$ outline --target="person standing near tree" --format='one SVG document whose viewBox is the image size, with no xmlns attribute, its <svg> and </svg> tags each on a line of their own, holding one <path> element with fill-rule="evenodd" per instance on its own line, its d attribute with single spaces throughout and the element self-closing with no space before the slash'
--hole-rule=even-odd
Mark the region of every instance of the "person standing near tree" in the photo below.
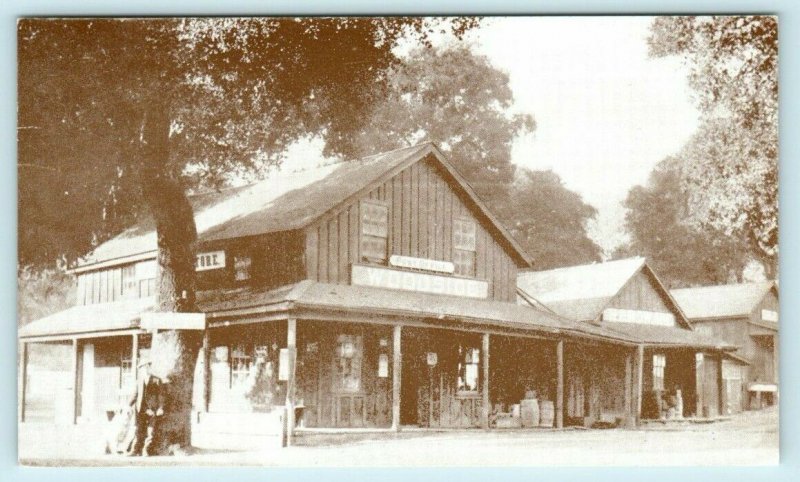
<svg viewBox="0 0 800 482">
<path fill-rule="evenodd" d="M 162 379 L 150 373 L 150 361 L 143 361 L 138 368 L 137 392 L 130 402 L 134 406 L 135 418 L 135 433 L 129 445 L 126 455 L 131 456 L 141 455 L 146 456 L 152 455 L 155 447 L 154 443 L 157 436 L 158 421 L 164 414 L 163 404 L 164 400 Z"/>
</svg>

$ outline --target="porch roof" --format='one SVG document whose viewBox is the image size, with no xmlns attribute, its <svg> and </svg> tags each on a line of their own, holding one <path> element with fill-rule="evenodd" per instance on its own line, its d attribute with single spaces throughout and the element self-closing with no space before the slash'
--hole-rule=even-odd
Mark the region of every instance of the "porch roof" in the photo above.
<svg viewBox="0 0 800 482">
<path fill-rule="evenodd" d="M 149 298 L 136 299 L 105 303 L 75 306 L 29 323 L 19 329 L 18 334 L 20 339 L 43 337 L 64 336 L 138 329 L 141 313 L 153 311 L 154 298 Z"/>
<path fill-rule="evenodd" d="M 638 340 L 643 344 L 667 347 L 681 347 L 720 350 L 735 350 L 737 347 L 715 337 L 696 331 L 675 327 L 629 323 L 604 323 L 607 328 Z"/>
<path fill-rule="evenodd" d="M 208 314 L 210 326 L 232 316 L 246 316 L 252 313 L 264 313 L 302 309 L 321 310 L 333 312 L 404 316 L 464 323 L 490 325 L 503 328 L 536 331 L 554 334 L 567 334 L 627 343 L 636 342 L 627 335 L 589 324 L 574 321 L 527 306 L 504 302 L 361 286 L 328 284 L 305 280 L 295 284 L 271 290 L 246 290 L 201 293 L 198 298 L 201 309 Z"/>
</svg>

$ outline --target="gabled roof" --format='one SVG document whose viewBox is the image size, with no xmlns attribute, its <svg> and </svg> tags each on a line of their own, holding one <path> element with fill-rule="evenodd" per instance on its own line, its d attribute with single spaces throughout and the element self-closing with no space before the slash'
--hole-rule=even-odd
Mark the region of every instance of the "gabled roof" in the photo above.
<svg viewBox="0 0 800 482">
<path fill-rule="evenodd" d="M 749 316 L 770 290 L 774 289 L 777 296 L 777 287 L 773 281 L 765 281 L 763 282 L 708 286 L 693 288 L 675 289 L 670 291 L 689 319 L 740 317 Z"/>
<path fill-rule="evenodd" d="M 676 319 L 680 325 L 691 328 L 676 302 L 671 297 L 668 290 L 662 285 L 643 257 L 633 257 L 625 259 L 560 268 L 543 271 L 519 271 L 517 281 L 518 289 L 526 295 L 551 309 L 555 313 L 568 318 L 583 321 L 594 321 L 599 319 L 604 310 L 634 276 L 643 270 L 647 272 L 659 291 L 664 295 L 677 314 Z"/>
<path fill-rule="evenodd" d="M 414 163 L 425 158 L 434 159 L 456 182 L 456 188 L 469 198 L 492 230 L 501 240 L 518 264 L 528 266 L 528 256 L 510 234 L 488 210 L 471 188 L 433 143 L 427 143 L 366 157 L 356 160 L 336 163 L 296 172 L 276 172 L 263 181 L 246 186 L 189 197 L 194 208 L 199 240 L 204 242 L 302 229 L 353 198 L 366 193 Z M 77 270 L 90 269 L 92 265 L 118 259 L 124 259 L 144 253 L 155 253 L 157 246 L 153 220 L 146 220 L 100 245 L 80 261 Z"/>
</svg>

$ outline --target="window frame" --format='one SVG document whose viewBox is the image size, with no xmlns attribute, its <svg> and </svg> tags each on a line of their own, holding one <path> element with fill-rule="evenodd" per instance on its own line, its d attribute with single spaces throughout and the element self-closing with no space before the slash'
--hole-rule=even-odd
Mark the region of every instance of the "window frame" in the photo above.
<svg viewBox="0 0 800 482">
<path fill-rule="evenodd" d="M 662 353 L 654 353 L 652 360 L 653 370 L 652 374 L 653 384 L 653 390 L 658 390 L 662 391 L 665 390 L 665 377 L 666 355 Z"/>
<path fill-rule="evenodd" d="M 456 378 L 456 395 L 464 397 L 476 396 L 480 394 L 482 378 L 481 368 L 482 360 L 482 348 L 475 343 L 461 342 L 458 348 L 458 358 Z M 474 378 L 475 382 L 475 389 L 469 389 L 466 379 L 467 375 L 467 366 L 475 366 L 476 373 Z M 466 360 L 469 353 L 471 361 Z"/>
<path fill-rule="evenodd" d="M 453 218 L 452 241 L 452 261 L 454 265 L 454 275 L 464 277 L 475 278 L 477 275 L 477 244 L 478 230 L 477 223 L 474 219 L 464 216 L 458 216 Z M 461 259 L 457 259 L 461 256 L 465 256 L 469 257 L 470 261 L 468 270 L 459 269 L 467 266 Z M 471 243 L 464 244 L 464 235 L 471 234 Z M 471 233 L 466 233 L 460 227 L 467 225 L 471 226 Z M 459 243 L 456 239 L 461 238 Z"/>
<path fill-rule="evenodd" d="M 383 265 L 387 265 L 390 255 L 390 247 L 389 243 L 390 233 L 390 207 L 388 202 L 376 199 L 362 199 L 359 203 L 358 228 L 359 238 L 358 246 L 359 252 L 357 261 Z M 374 232 L 365 232 L 365 217 L 369 208 L 370 207 L 378 208 L 385 211 L 385 231 L 383 235 L 377 234 Z M 371 256 L 365 252 L 365 241 L 383 239 L 384 248 L 382 257 Z"/>
</svg>

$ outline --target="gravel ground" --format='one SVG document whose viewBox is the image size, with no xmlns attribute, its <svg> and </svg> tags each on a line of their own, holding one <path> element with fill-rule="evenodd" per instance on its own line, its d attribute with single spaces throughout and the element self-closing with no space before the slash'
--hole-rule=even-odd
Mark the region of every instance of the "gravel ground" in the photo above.
<svg viewBox="0 0 800 482">
<path fill-rule="evenodd" d="M 99 454 L 102 443 L 89 445 L 80 441 L 101 440 L 96 428 L 84 427 L 54 430 L 52 425 L 29 423 L 20 425 L 19 450 L 21 463 L 28 465 L 60 466 L 173 465 L 250 465 L 291 467 L 390 466 L 534 466 L 661 465 L 671 466 L 704 465 L 774 465 L 778 463 L 778 411 L 774 408 L 734 416 L 729 420 L 707 424 L 656 425 L 640 429 L 538 431 L 522 430 L 471 430 L 440 432 L 409 431 L 398 434 L 306 435 L 299 437 L 297 446 L 285 449 L 272 448 L 258 451 L 198 450 L 189 456 L 132 458 Z"/>
</svg>

